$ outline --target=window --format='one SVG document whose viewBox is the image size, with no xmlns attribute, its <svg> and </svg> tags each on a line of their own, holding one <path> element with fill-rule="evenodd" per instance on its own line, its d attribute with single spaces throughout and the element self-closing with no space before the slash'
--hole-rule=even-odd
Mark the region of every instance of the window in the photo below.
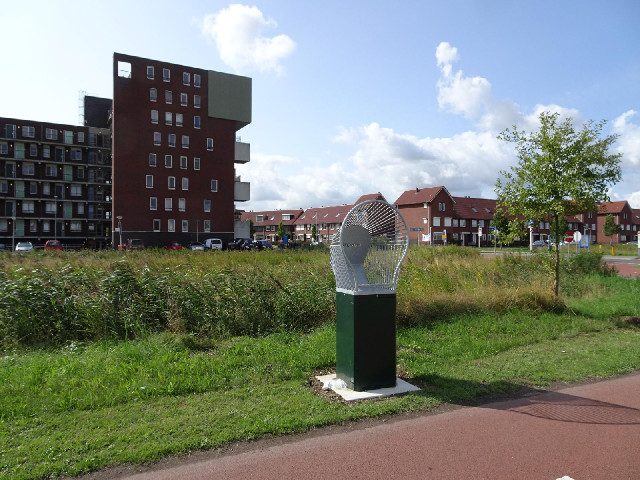
<svg viewBox="0 0 640 480">
<path fill-rule="evenodd" d="M 25 157 L 25 145 L 22 143 L 15 143 L 14 148 L 14 158 L 19 159 L 24 159 Z"/>
<path fill-rule="evenodd" d="M 36 157 L 38 153 L 37 152 L 37 145 L 35 144 L 30 144 L 29 147 L 29 155 L 32 157 Z"/>
<path fill-rule="evenodd" d="M 460 219 L 460 227 L 466 227 L 466 219 Z"/>
<path fill-rule="evenodd" d="M 189 230 L 189 224 L 188 220 L 182 220 L 182 232 L 188 232 Z"/>
<path fill-rule="evenodd" d="M 165 168 L 172 168 L 172 155 L 165 155 Z"/>
<path fill-rule="evenodd" d="M 37 183 L 35 182 L 30 182 L 29 188 L 30 187 L 29 193 L 32 195 L 36 195 L 37 193 L 38 188 L 37 187 Z"/>
<path fill-rule="evenodd" d="M 189 188 L 189 178 L 185 177 L 182 177 L 182 190 L 188 190 Z"/>
<path fill-rule="evenodd" d="M 159 232 L 161 227 L 161 220 L 159 219 L 153 219 L 153 231 L 155 232 Z"/>
<path fill-rule="evenodd" d="M 164 68 L 163 69 L 163 81 L 165 82 L 169 82 L 170 80 L 170 69 Z"/>
<path fill-rule="evenodd" d="M 452 220 L 453 224 L 453 227 L 458 227 L 458 219 L 454 219 Z"/>
<path fill-rule="evenodd" d="M 56 166 L 51 164 L 47 164 L 45 168 L 45 175 L 50 177 L 54 177 L 57 176 L 57 170 Z"/>
<path fill-rule="evenodd" d="M 180 159 L 180 168 L 183 169 L 187 169 L 187 163 L 188 161 L 186 156 L 181 156 Z"/>
<path fill-rule="evenodd" d="M 165 125 L 172 125 L 173 121 L 172 114 L 171 112 L 166 112 L 165 115 Z"/>
<path fill-rule="evenodd" d="M 185 93 L 181 93 L 180 96 L 180 102 L 181 106 L 187 106 L 188 104 L 188 95 Z"/>
<path fill-rule="evenodd" d="M 190 73 L 186 72 L 183 72 L 183 85 L 190 85 Z"/>
<path fill-rule="evenodd" d="M 65 129 L 64 134 L 64 143 L 67 144 L 72 144 L 73 142 L 73 132 L 71 131 L 66 131 Z"/>
<path fill-rule="evenodd" d="M 207 199 L 205 199 L 204 202 L 204 212 L 208 212 L 207 213 L 211 211 L 211 200 Z"/>
<path fill-rule="evenodd" d="M 179 211 L 181 212 L 185 212 L 186 210 L 186 202 L 185 198 L 179 198 L 178 207 Z"/>
<path fill-rule="evenodd" d="M 56 203 L 54 202 L 47 202 L 45 205 L 45 213 L 48 214 L 55 214 L 56 210 Z"/>
<path fill-rule="evenodd" d="M 182 135 L 182 148 L 189 148 L 189 136 L 187 135 Z"/>
<path fill-rule="evenodd" d="M 154 66 L 147 66 L 147 78 L 152 80 L 156 77 L 155 76 Z"/>
<path fill-rule="evenodd" d="M 80 215 L 84 215 L 85 208 L 83 202 L 82 204 L 81 202 L 77 204 L 77 214 Z"/>
<path fill-rule="evenodd" d="M 165 198 L 165 211 L 171 211 L 172 209 L 172 198 Z"/>
<path fill-rule="evenodd" d="M 37 232 L 37 220 L 30 220 L 29 223 L 29 229 L 31 233 Z"/>
<path fill-rule="evenodd" d="M 0 142 L 0 155 L 7 155 L 8 153 L 8 143 L 4 142 Z"/>
<path fill-rule="evenodd" d="M 23 137 L 32 138 L 34 138 L 35 134 L 35 128 L 32 126 L 23 126 L 22 129 L 22 133 Z"/>
<path fill-rule="evenodd" d="M 427 224 L 428 223 L 428 219 L 425 217 L 423 217 L 423 224 Z"/>
<path fill-rule="evenodd" d="M 175 147 L 176 143 L 176 135 L 174 134 L 169 134 L 168 137 L 168 143 L 169 147 Z"/>
<path fill-rule="evenodd" d="M 44 145 L 42 151 L 42 156 L 45 158 L 50 158 L 50 146 L 46 145 Z"/>
<path fill-rule="evenodd" d="M 89 145 L 92 146 L 97 146 L 97 134 L 93 133 L 89 133 Z"/>
<path fill-rule="evenodd" d="M 22 174 L 25 175 L 34 175 L 35 173 L 35 166 L 33 163 L 29 162 L 24 162 L 22 165 Z"/>
<path fill-rule="evenodd" d="M 480 227 L 484 227 L 484 220 L 480 219 L 478 222 L 478 226 Z"/>
<path fill-rule="evenodd" d="M 175 189 L 175 177 L 173 176 L 169 176 L 168 179 L 168 188 L 171 189 Z"/>
<path fill-rule="evenodd" d="M 200 129 L 200 116 L 194 116 L 194 128 L 199 129 Z"/>
<path fill-rule="evenodd" d="M 34 213 L 34 205 L 35 205 L 34 201 L 23 201 L 22 204 L 22 212 L 25 213 Z"/>
<path fill-rule="evenodd" d="M 444 220 L 444 226 L 447 227 L 451 227 L 452 222 L 452 218 L 450 217 L 445 217 Z"/>
<path fill-rule="evenodd" d="M 200 87 L 201 85 L 201 78 L 199 74 L 194 74 L 194 79 L 193 77 L 194 82 L 194 86 L 196 87 Z"/>
<path fill-rule="evenodd" d="M 84 143 L 85 139 L 85 133 L 83 132 L 77 132 L 77 142 L 80 143 Z"/>
<path fill-rule="evenodd" d="M 176 126 L 182 127 L 183 125 L 183 114 L 179 113 L 176 113 L 176 117 L 175 122 L 176 120 Z"/>
<path fill-rule="evenodd" d="M 150 153 L 149 156 L 149 166 L 152 167 L 156 167 L 157 165 L 157 155 L 154 153 Z"/>
<path fill-rule="evenodd" d="M 207 138 L 207 150 L 212 152 L 214 144 L 213 138 Z"/>
<path fill-rule="evenodd" d="M 167 224 L 168 228 L 168 232 L 175 232 L 175 220 L 173 219 L 168 219 Z"/>
<path fill-rule="evenodd" d="M 211 230 L 211 225 L 210 220 L 204 220 L 203 223 L 203 231 L 206 232 L 210 232 Z"/>
<path fill-rule="evenodd" d="M 437 227 L 440 226 L 440 217 L 433 217 L 433 226 Z"/>
<path fill-rule="evenodd" d="M 50 221 L 46 220 L 41 222 L 42 231 L 43 233 L 47 233 L 50 232 Z"/>
<path fill-rule="evenodd" d="M 16 138 L 16 127 L 15 125 L 7 124 L 5 127 L 5 137 L 8 138 Z"/>
<path fill-rule="evenodd" d="M 146 188 L 153 188 L 153 175 L 146 175 Z"/>
<path fill-rule="evenodd" d="M 74 149 L 76 148 L 72 149 L 71 150 L 71 160 L 74 161 L 81 161 L 82 159 L 82 151 L 79 149 Z"/>
<path fill-rule="evenodd" d="M 438 209 L 440 212 L 444 212 L 446 209 L 446 204 L 443 202 L 439 202 L 438 205 Z"/>
<path fill-rule="evenodd" d="M 194 170 L 200 170 L 200 158 L 196 157 L 194 159 Z"/>
<path fill-rule="evenodd" d="M 157 101 L 157 89 L 155 88 L 150 88 L 150 93 L 149 97 L 150 101 L 155 102 Z"/>
<path fill-rule="evenodd" d="M 150 210 L 157 210 L 157 197 L 150 197 L 150 201 L 149 206 Z"/>
<path fill-rule="evenodd" d="M 72 196 L 81 196 L 82 194 L 82 189 L 81 185 L 73 184 L 75 185 L 71 185 L 70 190 L 71 197 Z"/>
<path fill-rule="evenodd" d="M 80 232 L 81 230 L 81 225 L 82 225 L 80 221 L 71 221 L 70 224 L 70 231 L 73 232 Z"/>
<path fill-rule="evenodd" d="M 159 132 L 154 132 L 154 145 L 158 146 L 161 145 L 161 133 Z"/>
<path fill-rule="evenodd" d="M 201 101 L 201 97 L 198 95 L 194 95 L 194 107 L 196 108 L 200 108 Z"/>
<path fill-rule="evenodd" d="M 211 180 L 211 191 L 213 192 L 217 192 L 218 190 L 218 181 L 216 180 Z"/>
<path fill-rule="evenodd" d="M 172 91 L 166 90 L 165 91 L 165 103 L 168 104 L 172 104 Z"/>
<path fill-rule="evenodd" d="M 5 219 L 0 219 L 0 232 L 7 232 L 8 230 L 8 221 Z"/>
<path fill-rule="evenodd" d="M 477 224 L 477 220 L 473 219 L 472 222 L 472 228 L 474 228 L 478 226 Z"/>
<path fill-rule="evenodd" d="M 157 124 L 158 122 L 158 111 L 156 110 L 151 110 L 151 123 L 153 124 Z"/>
</svg>

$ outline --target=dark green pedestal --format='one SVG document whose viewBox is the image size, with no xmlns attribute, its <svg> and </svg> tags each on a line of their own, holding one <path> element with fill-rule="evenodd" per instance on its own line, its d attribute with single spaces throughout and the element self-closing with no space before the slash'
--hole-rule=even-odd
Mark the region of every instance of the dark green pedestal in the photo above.
<svg viewBox="0 0 640 480">
<path fill-rule="evenodd" d="M 342 379 L 352 390 L 361 391 L 396 386 L 396 329 L 395 324 L 396 294 L 355 295 L 337 292 L 337 378 Z"/>
</svg>

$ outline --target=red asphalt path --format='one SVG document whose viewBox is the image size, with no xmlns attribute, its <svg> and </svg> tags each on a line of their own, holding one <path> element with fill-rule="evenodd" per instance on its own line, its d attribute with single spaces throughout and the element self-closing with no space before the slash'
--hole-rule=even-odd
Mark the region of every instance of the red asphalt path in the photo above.
<svg viewBox="0 0 640 480">
<path fill-rule="evenodd" d="M 539 479 L 555 480 L 566 476 L 576 480 L 640 480 L 640 373 L 611 380 L 528 396 L 524 398 L 455 410 L 436 415 L 417 416 L 396 421 L 373 423 L 371 427 L 318 436 L 301 436 L 299 440 L 263 447 L 237 454 L 217 455 L 203 460 L 165 468 L 159 465 L 146 472 L 125 477 L 136 480 L 247 479 L 488 479 L 494 480 Z"/>
</svg>

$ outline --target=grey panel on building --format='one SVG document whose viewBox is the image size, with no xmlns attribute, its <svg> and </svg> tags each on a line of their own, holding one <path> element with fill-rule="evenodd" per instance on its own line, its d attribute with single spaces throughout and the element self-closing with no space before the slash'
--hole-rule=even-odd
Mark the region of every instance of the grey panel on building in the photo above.
<svg viewBox="0 0 640 480">
<path fill-rule="evenodd" d="M 252 87 L 252 78 L 212 71 L 208 71 L 208 116 L 214 118 L 233 120 L 236 122 L 236 131 L 251 123 Z"/>
</svg>

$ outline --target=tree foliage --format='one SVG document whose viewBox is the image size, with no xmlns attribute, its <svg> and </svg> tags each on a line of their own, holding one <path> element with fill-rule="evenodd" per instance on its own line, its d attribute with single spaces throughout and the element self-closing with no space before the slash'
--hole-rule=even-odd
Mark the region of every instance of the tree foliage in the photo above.
<svg viewBox="0 0 640 480">
<path fill-rule="evenodd" d="M 608 214 L 605 218 L 605 221 L 603 227 L 603 232 L 605 236 L 612 236 L 620 232 L 622 229 L 621 225 L 616 224 L 612 215 Z"/>
<path fill-rule="evenodd" d="M 598 203 L 609 200 L 607 193 L 609 187 L 621 179 L 620 154 L 613 154 L 608 151 L 617 139 L 616 135 L 601 136 L 604 121 L 595 124 L 591 120 L 577 130 L 571 117 L 561 121 L 558 113 L 542 112 L 539 116 L 540 127 L 537 131 L 528 133 L 515 126 L 502 132 L 497 138 L 514 143 L 520 161 L 508 171 L 502 171 L 496 183 L 496 191 L 499 205 L 505 207 L 511 215 L 521 215 L 531 220 L 546 220 L 552 223 L 552 231 L 559 233 L 562 218 L 588 211 L 597 211 Z M 556 241 L 555 294 L 559 293 L 559 247 Z"/>
<path fill-rule="evenodd" d="M 277 234 L 279 238 L 279 239 L 283 239 L 286 234 L 286 233 L 283 222 L 281 221 L 278 226 L 278 229 Z"/>
</svg>

